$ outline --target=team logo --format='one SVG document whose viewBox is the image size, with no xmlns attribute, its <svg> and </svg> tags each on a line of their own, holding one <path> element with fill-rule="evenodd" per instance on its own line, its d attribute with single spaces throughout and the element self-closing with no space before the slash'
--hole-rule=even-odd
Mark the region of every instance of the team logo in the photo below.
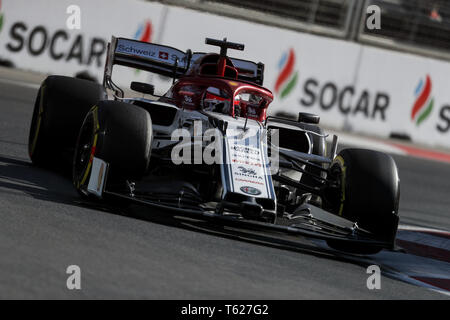
<svg viewBox="0 0 450 320">
<path fill-rule="evenodd" d="M 1 32 L 3 25 L 4 16 L 2 12 L 1 13 L 2 5 L 2 0 L 0 0 L 0 32 Z"/>
<path fill-rule="evenodd" d="M 255 196 L 261 194 L 261 192 L 260 190 L 253 187 L 248 186 L 244 186 L 240 188 L 241 191 L 247 194 Z"/>
<path fill-rule="evenodd" d="M 279 74 L 276 81 L 274 89 L 275 93 L 282 99 L 289 95 L 297 83 L 298 79 L 298 72 L 294 70 L 296 59 L 294 50 L 291 48 L 289 51 L 284 53 L 281 58 L 278 64 Z"/>
<path fill-rule="evenodd" d="M 434 97 L 431 96 L 432 88 L 432 81 L 429 75 L 426 75 L 425 80 L 421 78 L 415 90 L 416 99 L 411 112 L 411 120 L 415 122 L 418 127 L 424 120 L 425 120 L 429 117 L 433 109 L 434 103 Z"/>
</svg>

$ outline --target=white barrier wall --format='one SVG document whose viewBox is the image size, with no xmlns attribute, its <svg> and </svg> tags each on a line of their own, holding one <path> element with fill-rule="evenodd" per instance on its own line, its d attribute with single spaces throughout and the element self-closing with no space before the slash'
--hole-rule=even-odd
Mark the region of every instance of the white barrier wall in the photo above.
<svg viewBox="0 0 450 320">
<path fill-rule="evenodd" d="M 356 121 L 353 122 L 355 130 L 372 134 L 383 135 L 393 132 L 400 132 L 409 134 L 414 142 L 435 146 L 444 146 L 450 149 L 450 63 L 406 54 L 368 47 L 364 47 L 362 63 L 359 69 L 358 86 L 369 88 L 373 91 L 383 91 L 389 95 L 390 101 L 386 114 L 386 121 L 373 123 L 369 121 L 360 122 Z M 415 109 L 414 117 L 412 117 L 414 107 Z"/>
<path fill-rule="evenodd" d="M 73 75 L 77 72 L 87 70 L 101 81 L 105 58 L 106 46 L 112 35 L 150 41 L 154 41 L 158 34 L 158 28 L 161 23 L 163 5 L 134 0 L 2 0 L 0 11 L 3 16 L 3 25 L 0 31 L 0 57 L 12 61 L 18 68 L 47 73 Z M 74 4 L 80 8 L 81 20 L 80 29 L 69 29 L 66 23 L 70 16 L 67 12 L 67 8 Z M 124 83 L 136 76 L 144 78 L 142 74 L 137 73 L 133 72 L 124 73 Z"/>
<path fill-rule="evenodd" d="M 264 62 L 266 67 L 264 85 L 273 91 L 276 98 L 271 108 L 272 113 L 283 112 L 295 115 L 299 111 L 318 113 L 325 125 L 339 129 L 345 129 L 386 138 L 392 133 L 408 134 L 414 142 L 450 148 L 450 94 L 447 85 L 450 73 L 450 63 L 323 37 L 286 30 L 176 7 L 164 6 L 158 3 L 133 0 L 33 0 L 2 0 L 0 12 L 3 16 L 3 25 L 0 30 L 0 57 L 11 60 L 19 68 L 49 73 L 72 75 L 78 71 L 87 70 L 101 80 L 105 55 L 105 46 L 111 35 L 127 37 L 170 45 L 183 50 L 190 48 L 194 51 L 214 51 L 218 49 L 204 44 L 204 37 L 220 38 L 227 37 L 230 41 L 246 43 L 245 52 L 230 51 L 230 55 L 251 60 Z M 160 77 L 147 75 L 143 72 L 122 69 L 114 75 L 115 82 L 126 86 L 132 79 L 152 81 L 161 93 L 170 85 Z M 81 10 L 81 30 L 69 30 L 66 25 L 68 5 L 77 4 Z"/>
</svg>

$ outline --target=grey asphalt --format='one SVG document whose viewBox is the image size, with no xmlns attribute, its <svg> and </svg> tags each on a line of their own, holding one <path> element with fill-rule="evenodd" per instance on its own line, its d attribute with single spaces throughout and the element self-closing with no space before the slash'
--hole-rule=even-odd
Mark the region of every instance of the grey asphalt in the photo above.
<svg viewBox="0 0 450 320">
<path fill-rule="evenodd" d="M 103 208 L 88 206 L 81 203 L 69 180 L 55 173 L 33 167 L 27 155 L 28 132 L 36 89 L 16 84 L 0 82 L 0 298 L 53 298 L 57 299 L 90 298 L 211 299 L 445 299 L 445 295 L 382 276 L 382 290 L 368 290 L 366 286 L 366 266 L 352 263 L 344 259 L 305 248 L 290 250 L 239 238 L 232 234 L 221 234 L 219 229 L 201 223 L 185 221 L 154 210 L 134 208 L 129 212 L 114 212 Z M 440 228 L 450 230 L 450 165 L 405 157 L 396 157 L 402 183 L 401 223 Z M 70 265 L 79 265 L 82 275 L 81 290 L 71 291 L 66 288 L 66 268 Z"/>
</svg>

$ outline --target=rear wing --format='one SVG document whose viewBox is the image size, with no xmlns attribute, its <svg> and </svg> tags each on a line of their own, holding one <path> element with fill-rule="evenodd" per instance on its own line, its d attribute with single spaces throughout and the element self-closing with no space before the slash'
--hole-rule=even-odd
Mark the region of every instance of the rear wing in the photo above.
<svg viewBox="0 0 450 320">
<path fill-rule="evenodd" d="M 178 78 L 186 73 L 189 64 L 190 56 L 190 51 L 186 53 L 172 47 L 156 44 L 138 41 L 130 39 L 112 37 L 111 41 L 108 45 L 108 49 L 107 58 L 104 75 L 104 84 L 110 81 L 114 65 L 120 65 L 143 70 L 159 74 L 170 77 Z"/>
<path fill-rule="evenodd" d="M 104 74 L 103 84 L 111 88 L 120 90 L 112 81 L 112 73 L 114 65 L 120 65 L 143 70 L 169 77 L 175 78 L 179 78 L 185 75 L 193 61 L 199 59 L 206 54 L 197 52 L 193 55 L 189 49 L 185 52 L 172 47 L 129 39 L 112 37 L 111 41 L 108 45 L 107 57 Z M 253 82 L 262 85 L 263 80 L 264 66 L 261 62 L 257 64 L 253 62 L 245 60 L 230 58 L 238 70 L 239 74 L 238 79 L 240 80 Z"/>
</svg>

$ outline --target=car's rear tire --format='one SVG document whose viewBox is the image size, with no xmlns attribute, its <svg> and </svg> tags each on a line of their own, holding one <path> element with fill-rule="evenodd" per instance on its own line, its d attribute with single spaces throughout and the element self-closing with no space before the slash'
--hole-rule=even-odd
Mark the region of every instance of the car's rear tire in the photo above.
<svg viewBox="0 0 450 320">
<path fill-rule="evenodd" d="M 126 103 L 114 101 L 101 101 L 89 111 L 81 127 L 76 146 L 73 162 L 73 181 L 76 188 L 82 195 L 87 195 L 87 187 L 89 180 L 92 160 L 94 156 L 109 164 L 108 179 L 108 184 L 121 184 L 128 180 L 140 180 L 147 172 L 151 154 L 152 132 L 152 124 L 150 114 L 142 108 Z"/>
<path fill-rule="evenodd" d="M 370 231 L 379 240 L 389 244 L 393 248 L 399 220 L 398 214 L 400 191 L 400 182 L 396 165 L 392 157 L 386 154 L 370 150 L 358 149 L 345 149 L 339 153 L 332 165 L 332 171 L 338 174 L 341 187 L 335 213 L 349 220 L 357 223 L 358 227 Z M 373 253 L 380 250 L 363 246 L 352 248 L 338 242 L 330 242 L 330 246 L 352 251 Z"/>
<path fill-rule="evenodd" d="M 43 82 L 38 92 L 35 102 L 29 134 L 28 149 L 30 158 L 35 165 L 43 167 L 53 167 L 60 164 L 70 168 L 71 160 L 71 154 L 74 149 L 79 130 L 85 116 L 93 105 L 107 97 L 105 90 L 101 85 L 85 80 L 61 76 L 49 76 Z M 68 155 L 67 160 L 61 158 L 66 151 Z"/>
</svg>

